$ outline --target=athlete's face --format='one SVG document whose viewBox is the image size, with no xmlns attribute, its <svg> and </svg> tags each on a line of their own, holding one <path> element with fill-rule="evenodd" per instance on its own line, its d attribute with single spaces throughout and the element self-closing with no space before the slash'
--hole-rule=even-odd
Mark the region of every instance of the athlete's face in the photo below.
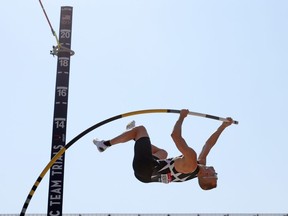
<svg viewBox="0 0 288 216">
<path fill-rule="evenodd" d="M 206 166 L 205 168 L 204 166 L 204 170 L 202 178 L 211 179 L 218 179 L 217 174 L 214 168 L 215 167 L 210 166 Z"/>
<path fill-rule="evenodd" d="M 207 187 L 211 189 L 211 188 L 215 188 L 217 185 L 217 179 L 218 181 L 217 173 L 215 171 L 214 167 L 210 166 L 204 166 L 202 170 L 201 175 L 198 176 L 199 180 L 202 184 L 205 189 L 205 186 L 203 185 L 207 185 Z"/>
</svg>

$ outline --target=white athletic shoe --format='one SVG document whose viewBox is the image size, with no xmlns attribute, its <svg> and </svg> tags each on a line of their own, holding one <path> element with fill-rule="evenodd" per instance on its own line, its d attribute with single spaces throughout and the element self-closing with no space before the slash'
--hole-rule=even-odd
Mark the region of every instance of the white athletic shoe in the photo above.
<svg viewBox="0 0 288 216">
<path fill-rule="evenodd" d="M 131 122 L 127 124 L 126 129 L 127 130 L 129 130 L 135 127 L 135 121 L 134 120 L 132 121 Z"/>
<path fill-rule="evenodd" d="M 101 141 L 96 138 L 92 140 L 94 141 L 93 142 L 96 146 L 99 152 L 102 152 L 104 151 L 109 147 L 104 144 L 104 140 L 101 140 Z"/>
</svg>

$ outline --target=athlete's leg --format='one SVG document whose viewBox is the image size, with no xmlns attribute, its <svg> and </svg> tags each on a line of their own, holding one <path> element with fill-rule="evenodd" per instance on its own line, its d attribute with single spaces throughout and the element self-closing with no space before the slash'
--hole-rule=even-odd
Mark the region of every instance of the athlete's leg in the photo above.
<svg viewBox="0 0 288 216">
<path fill-rule="evenodd" d="M 134 140 L 136 141 L 140 138 L 145 137 L 149 137 L 149 136 L 145 127 L 143 126 L 139 126 L 127 131 L 120 135 L 110 140 L 110 144 L 113 145 L 120 143 L 124 143 L 130 141 L 130 140 Z M 151 145 L 153 155 L 160 159 L 164 159 L 167 158 L 167 152 L 163 149 L 161 149 L 153 145 Z"/>
<path fill-rule="evenodd" d="M 153 145 L 151 145 L 152 149 L 152 152 L 153 156 L 154 156 L 160 159 L 166 159 L 168 155 L 167 151 L 166 151 L 163 149 L 161 149 Z"/>
<path fill-rule="evenodd" d="M 112 145 L 114 145 L 120 143 L 129 142 L 127 141 L 133 140 L 137 141 L 139 139 L 143 137 L 148 137 L 149 139 L 149 136 L 144 126 L 139 126 L 125 132 L 118 136 L 110 140 L 106 140 L 99 141 L 98 139 L 94 139 L 93 142 L 96 146 L 99 151 L 102 152 Z"/>
<path fill-rule="evenodd" d="M 120 135 L 110 140 L 110 144 L 113 145 L 120 143 L 123 143 L 128 141 L 133 140 L 137 141 L 139 138 L 145 137 L 149 137 L 149 136 L 145 127 L 143 126 L 139 126 L 127 131 Z M 161 149 L 153 145 L 151 145 L 153 155 L 160 159 L 164 159 L 167 158 L 167 152 L 163 149 Z"/>
<path fill-rule="evenodd" d="M 113 145 L 120 143 L 129 142 L 127 141 L 133 140 L 137 141 L 139 138 L 144 137 L 149 137 L 148 133 L 147 132 L 145 127 L 143 126 L 138 126 L 130 130 L 125 132 L 118 136 L 110 140 L 110 144 Z"/>
<path fill-rule="evenodd" d="M 153 170 L 154 164 L 154 160 L 152 154 L 152 146 L 150 140 L 150 138 L 146 136 L 147 137 L 141 137 L 137 140 L 136 141 L 134 147 L 134 153 L 133 164 L 132 162 L 135 177 L 142 182 L 149 182 L 151 181 L 151 177 Z"/>
<path fill-rule="evenodd" d="M 108 147 L 115 144 L 124 143 L 133 140 L 137 141 L 139 139 L 143 137 L 149 137 L 149 136 L 145 127 L 143 126 L 138 126 L 134 128 L 121 134 L 122 135 L 117 136 L 110 140 L 104 141 L 105 140 L 100 141 L 96 139 L 93 140 L 94 143 L 97 147 L 100 152 L 103 152 Z M 151 145 L 151 151 L 153 155 L 160 159 L 164 159 L 167 158 L 167 152 L 163 149 L 161 149 L 153 145 Z"/>
</svg>

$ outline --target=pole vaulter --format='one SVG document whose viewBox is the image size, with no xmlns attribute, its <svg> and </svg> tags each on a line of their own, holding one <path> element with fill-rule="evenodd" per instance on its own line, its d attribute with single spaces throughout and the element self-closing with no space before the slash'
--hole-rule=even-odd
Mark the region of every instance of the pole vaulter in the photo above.
<svg viewBox="0 0 288 216">
<path fill-rule="evenodd" d="M 75 137 L 61 149 L 60 150 L 51 160 L 46 166 L 41 173 L 35 182 L 26 199 L 23 206 L 21 211 L 20 216 L 24 216 L 31 200 L 37 188 L 47 172 L 52 166 L 65 152 L 69 148 L 77 141 L 81 138 L 95 129 L 100 127 L 106 124 L 119 119 L 135 115 L 154 113 L 180 113 L 180 110 L 170 109 L 148 109 L 144 110 L 141 110 L 129 112 L 111 117 L 96 124 L 92 126 L 85 130 Z M 225 122 L 228 119 L 212 115 L 199 113 L 190 111 L 188 114 L 189 115 L 207 118 L 221 121 Z M 238 121 L 233 121 L 234 124 L 238 124 Z"/>
</svg>

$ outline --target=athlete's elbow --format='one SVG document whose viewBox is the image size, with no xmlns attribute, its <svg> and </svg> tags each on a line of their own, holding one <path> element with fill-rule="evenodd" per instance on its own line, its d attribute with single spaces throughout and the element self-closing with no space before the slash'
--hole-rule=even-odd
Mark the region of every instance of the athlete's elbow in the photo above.
<svg viewBox="0 0 288 216">
<path fill-rule="evenodd" d="M 180 133 L 173 131 L 171 134 L 171 138 L 175 141 L 180 140 L 178 139 L 182 139 L 182 137 Z"/>
</svg>

